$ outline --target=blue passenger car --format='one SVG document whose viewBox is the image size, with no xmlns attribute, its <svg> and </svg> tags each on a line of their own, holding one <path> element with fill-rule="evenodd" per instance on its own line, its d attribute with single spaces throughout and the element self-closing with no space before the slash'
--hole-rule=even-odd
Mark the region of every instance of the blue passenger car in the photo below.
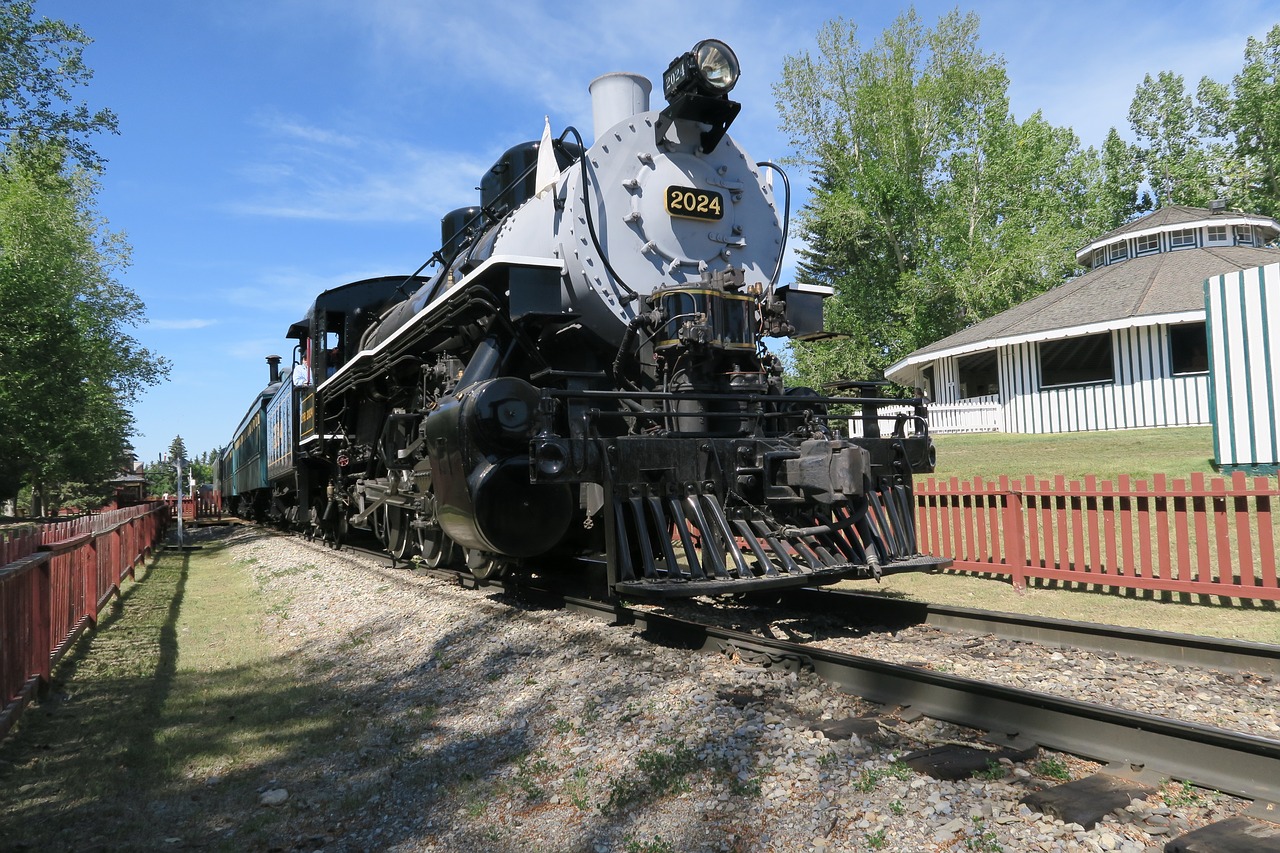
<svg viewBox="0 0 1280 853">
<path fill-rule="evenodd" d="M 237 427 L 229 444 L 222 452 L 219 462 L 219 486 L 224 507 L 242 517 L 264 519 L 269 508 L 271 491 L 267 468 L 268 459 L 267 412 L 269 404 L 281 386 L 278 356 L 268 360 L 272 365 L 271 381 L 257 397 Z"/>
</svg>

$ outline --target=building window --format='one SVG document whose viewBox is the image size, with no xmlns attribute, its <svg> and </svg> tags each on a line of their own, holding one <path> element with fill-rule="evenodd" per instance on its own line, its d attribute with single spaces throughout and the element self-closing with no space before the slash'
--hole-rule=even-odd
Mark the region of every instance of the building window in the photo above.
<svg viewBox="0 0 1280 853">
<path fill-rule="evenodd" d="M 1196 246 L 1196 233 L 1195 229 L 1184 229 L 1170 233 L 1170 240 L 1171 248 L 1176 249 Z"/>
<path fill-rule="evenodd" d="M 1168 332 L 1171 371 L 1173 375 L 1182 375 L 1208 372 L 1208 362 L 1206 324 L 1201 322 L 1175 325 L 1170 326 Z"/>
<path fill-rule="evenodd" d="M 1207 238 L 1207 242 L 1211 244 L 1224 244 L 1228 242 L 1227 225 L 1214 225 L 1208 227 Z"/>
<path fill-rule="evenodd" d="M 1102 247 L 1094 250 L 1093 254 L 1092 267 L 1094 268 L 1098 268 L 1104 265 L 1106 261 L 1105 257 L 1105 253 Z"/>
<path fill-rule="evenodd" d="M 1114 365 L 1111 333 L 1103 333 L 1061 340 L 1040 342 L 1039 353 L 1041 387 L 1046 387 L 1109 382 L 1114 382 Z"/>
<path fill-rule="evenodd" d="M 1159 251 L 1159 234 L 1146 234 L 1138 237 L 1136 241 L 1136 253 L 1139 255 L 1147 254 Z"/>
<path fill-rule="evenodd" d="M 998 393 L 998 368 L 995 350 L 958 358 L 957 361 L 958 377 L 960 385 L 960 399 L 965 399 Z"/>
<path fill-rule="evenodd" d="M 1234 227 L 1235 235 L 1235 240 L 1238 245 L 1254 245 L 1253 230 L 1250 225 L 1237 225 Z"/>
<path fill-rule="evenodd" d="M 1120 241 L 1111 245 L 1108 250 L 1108 254 L 1109 262 L 1113 262 L 1122 260 L 1128 257 L 1128 247 L 1126 241 Z"/>
</svg>

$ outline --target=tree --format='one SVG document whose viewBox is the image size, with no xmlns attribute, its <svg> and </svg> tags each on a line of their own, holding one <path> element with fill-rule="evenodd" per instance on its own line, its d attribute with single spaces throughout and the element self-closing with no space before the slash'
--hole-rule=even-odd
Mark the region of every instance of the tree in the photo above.
<svg viewBox="0 0 1280 853">
<path fill-rule="evenodd" d="M 1148 74 L 1137 88 L 1128 113 L 1129 120 L 1135 134 L 1139 163 L 1151 188 L 1155 206 L 1176 205 L 1205 206 L 1219 195 L 1223 165 L 1212 156 L 1212 151 L 1196 131 L 1215 125 L 1206 113 L 1206 104 L 1199 103 L 1186 93 L 1183 77 L 1168 71 L 1161 71 L 1154 79 Z"/>
<path fill-rule="evenodd" d="M 109 476 L 133 429 L 129 408 L 141 389 L 158 381 L 169 371 L 167 362 L 139 345 L 125 330 L 142 320 L 143 304 L 114 278 L 114 272 L 126 263 L 128 248 L 121 236 L 107 230 L 92 205 L 96 182 L 86 170 L 64 170 L 58 146 L 42 144 L 8 153 L 0 162 L 0 325 L 0 422 L 6 427 L 0 437 L 0 456 L 8 460 L 9 487 L 17 477 L 34 486 L 36 514 L 40 513 L 44 486 L 66 480 L 92 483 Z"/>
<path fill-rule="evenodd" d="M 197 484 L 211 484 L 214 479 L 214 451 L 205 451 L 190 461 L 191 473 Z"/>
<path fill-rule="evenodd" d="M 77 165 L 94 169 L 101 166 L 102 160 L 87 140 L 98 132 L 117 132 L 117 117 L 108 109 L 91 110 L 84 102 L 73 102 L 71 89 L 88 84 L 94 74 L 83 62 L 83 48 L 92 42 L 79 26 L 45 18 L 36 21 L 32 0 L 0 0 L 0 135 L 9 147 L 29 147 L 38 143 L 58 142 Z"/>
<path fill-rule="evenodd" d="M 1227 108 L 1226 125 L 1234 137 L 1234 166 L 1231 183 L 1236 192 L 1236 205 L 1250 211 L 1275 217 L 1280 215 L 1280 24 L 1276 24 L 1262 42 L 1250 37 L 1246 44 L 1244 65 L 1241 73 L 1234 78 L 1232 86 L 1233 95 Z"/>
<path fill-rule="evenodd" d="M 1124 141 L 1113 126 L 1105 138 L 1098 162 L 1099 173 L 1095 182 L 1094 209 L 1089 219 L 1097 226 L 1096 233 L 1106 233 L 1131 220 L 1135 215 L 1149 211 L 1153 208 L 1154 203 L 1149 193 L 1139 193 L 1142 174 L 1137 147 Z"/>
<path fill-rule="evenodd" d="M 791 134 L 797 161 L 813 170 L 814 196 L 797 218 L 804 241 L 797 280 L 834 287 L 835 297 L 828 301 L 828 327 L 849 337 L 839 342 L 792 345 L 796 371 L 802 380 L 814 384 L 842 377 L 872 375 L 903 355 L 1059 282 L 1074 267 L 1073 249 L 1083 242 L 1097 157 L 1093 150 L 1083 151 L 1071 130 L 1052 127 L 1038 113 L 1020 123 L 1010 114 L 1003 60 L 978 49 L 978 17 L 956 11 L 943 16 L 932 31 L 922 26 L 914 11 L 904 12 L 868 51 L 859 46 L 855 24 L 837 18 L 819 30 L 817 57 L 804 53 L 785 59 L 782 79 L 774 88 L 784 126 Z"/>
<path fill-rule="evenodd" d="M 148 495 L 154 497 L 165 495 L 172 495 L 176 493 L 176 472 L 172 463 L 166 459 L 153 461 L 144 466 L 144 474 L 146 479 Z"/>
<path fill-rule="evenodd" d="M 168 372 L 168 363 L 139 345 L 125 330 L 143 320 L 143 303 L 114 277 L 127 263 L 129 249 L 122 235 L 111 231 L 95 210 L 96 176 L 102 162 L 88 141 L 93 133 L 115 130 L 115 116 L 108 110 L 91 111 L 82 103 L 72 103 L 71 89 L 87 83 L 92 74 L 82 61 L 82 49 L 89 41 L 79 28 L 59 21 L 35 20 L 31 2 L 0 0 L 0 135 L 5 147 L 0 159 L 0 379 L 0 497 L 13 495 L 24 482 L 32 488 L 33 513 L 42 513 L 47 486 L 65 482 L 96 483 L 110 476 L 133 428 L 129 406 L 142 388 L 160 381 Z"/>
</svg>

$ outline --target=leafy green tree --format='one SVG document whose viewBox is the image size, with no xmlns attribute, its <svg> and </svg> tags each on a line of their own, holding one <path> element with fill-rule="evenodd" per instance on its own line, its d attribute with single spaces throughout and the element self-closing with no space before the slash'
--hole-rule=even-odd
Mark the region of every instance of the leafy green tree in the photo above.
<svg viewBox="0 0 1280 853">
<path fill-rule="evenodd" d="M 1155 206 L 1176 205 L 1206 206 L 1219 195 L 1223 179 L 1224 164 L 1214 155 L 1220 148 L 1210 146 L 1198 131 L 1214 127 L 1216 123 L 1208 116 L 1212 108 L 1187 94 L 1182 76 L 1163 70 L 1154 79 L 1148 74 L 1136 89 L 1128 115 L 1136 140 L 1139 164 L 1151 189 Z M 1199 90 L 1209 97 L 1210 90 L 1203 88 Z"/>
<path fill-rule="evenodd" d="M 1096 225 L 1095 234 L 1106 233 L 1126 223 L 1137 215 L 1152 210 L 1154 203 L 1149 193 L 1140 191 L 1142 174 L 1137 147 L 1124 141 L 1113 126 L 1105 138 L 1097 165 L 1099 172 L 1094 183 L 1093 210 L 1089 220 Z"/>
<path fill-rule="evenodd" d="M 849 336 L 843 341 L 793 345 L 794 366 L 801 379 L 813 385 L 843 377 L 869 377 L 905 354 L 1057 283 L 1074 267 L 1073 250 L 1084 240 L 1098 168 L 1096 151 L 1082 150 L 1073 132 L 1049 125 L 1038 113 L 1019 123 L 1010 113 L 1003 59 L 979 50 L 977 16 L 952 11 L 928 30 L 911 9 L 898 17 L 869 50 L 860 45 L 854 23 L 839 19 L 827 23 L 817 35 L 817 56 L 804 53 L 786 58 L 781 81 L 774 88 L 780 114 L 798 155 L 792 160 L 812 169 L 816 189 L 797 221 L 807 246 L 800 254 L 798 281 L 833 286 L 836 296 L 828 302 L 828 327 Z"/>
<path fill-rule="evenodd" d="M 191 473 L 198 485 L 207 484 L 211 484 L 214 478 L 213 467 L 214 451 L 206 451 L 191 460 Z"/>
<path fill-rule="evenodd" d="M 133 430 L 129 408 L 140 390 L 167 375 L 168 363 L 139 345 L 126 331 L 143 319 L 143 303 L 113 277 L 127 260 L 127 245 L 97 218 L 92 202 L 96 183 L 84 169 L 64 172 L 56 145 L 9 152 L 0 163 L 0 325 L 0 422 L 7 426 L 0 438 L 0 456 L 8 460 L 9 486 L 16 477 L 34 486 L 38 514 L 45 486 L 63 481 L 92 483 L 109 477 Z"/>
<path fill-rule="evenodd" d="M 82 49 L 90 41 L 77 26 L 35 17 L 31 1 L 0 0 L 0 175 L 0 498 L 15 494 L 24 482 L 33 489 L 32 512 L 42 513 L 47 489 L 61 482 L 98 483 L 111 475 L 133 429 L 130 408 L 140 390 L 167 375 L 168 363 L 139 345 L 126 331 L 143 320 L 143 303 L 114 277 L 128 261 L 128 247 L 122 235 L 111 231 L 95 210 L 96 174 L 102 162 L 88 141 L 93 133 L 116 130 L 114 114 L 73 102 L 71 90 L 88 82 L 92 74 L 82 61 Z"/>
<path fill-rule="evenodd" d="M 1233 79 L 1232 96 L 1226 111 L 1226 124 L 1234 138 L 1234 166 L 1231 183 L 1236 192 L 1235 206 L 1272 217 L 1280 216 L 1280 23 L 1271 28 L 1264 40 L 1247 39 L 1243 71 Z"/>
<path fill-rule="evenodd" d="M 10 147 L 27 147 L 51 141 L 60 143 L 72 161 L 83 167 L 98 168 L 103 160 L 90 145 L 89 138 L 99 132 L 117 132 L 117 117 L 108 109 L 91 109 L 86 103 L 73 101 L 72 89 L 88 84 L 94 74 L 83 62 L 83 49 L 92 42 L 80 27 L 59 20 L 37 19 L 32 0 L 0 0 L 0 138 Z"/>
<path fill-rule="evenodd" d="M 165 494 L 172 495 L 176 493 L 176 474 L 173 464 L 167 460 L 157 460 L 144 465 L 144 473 L 147 483 L 148 495 L 157 498 Z"/>
</svg>

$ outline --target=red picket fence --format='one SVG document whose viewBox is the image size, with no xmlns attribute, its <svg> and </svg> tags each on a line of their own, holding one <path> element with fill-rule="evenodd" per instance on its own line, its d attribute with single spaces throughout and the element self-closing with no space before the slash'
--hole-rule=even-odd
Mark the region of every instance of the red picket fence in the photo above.
<svg viewBox="0 0 1280 853">
<path fill-rule="evenodd" d="M 42 525 L 25 525 L 0 531 L 0 739 L 4 736 L 35 693 L 48 684 L 52 669 L 88 625 L 96 624 L 98 614 L 113 594 L 118 594 L 123 577 L 131 575 L 160 540 L 169 523 L 167 508 L 159 502 Z"/>
<path fill-rule="evenodd" d="M 220 494 L 214 492 L 203 494 L 195 498 L 183 498 L 182 507 L 184 521 L 192 521 L 204 519 L 213 519 L 220 520 L 222 516 L 222 507 Z M 176 521 L 178 509 L 177 498 L 172 496 L 165 499 L 169 509 L 170 517 Z"/>
<path fill-rule="evenodd" d="M 1081 481 L 1000 478 L 994 483 L 927 480 L 915 486 L 916 515 L 920 550 L 954 559 L 952 570 L 1009 574 L 1020 591 L 1029 577 L 1120 587 L 1280 601 L 1276 567 L 1280 517 L 1272 513 L 1272 502 L 1280 493 L 1272 479 L 1236 473 L 1229 480 L 1197 473 L 1186 479 L 1156 475 L 1151 482 L 1123 477 L 1114 482 L 1088 477 Z"/>
</svg>

